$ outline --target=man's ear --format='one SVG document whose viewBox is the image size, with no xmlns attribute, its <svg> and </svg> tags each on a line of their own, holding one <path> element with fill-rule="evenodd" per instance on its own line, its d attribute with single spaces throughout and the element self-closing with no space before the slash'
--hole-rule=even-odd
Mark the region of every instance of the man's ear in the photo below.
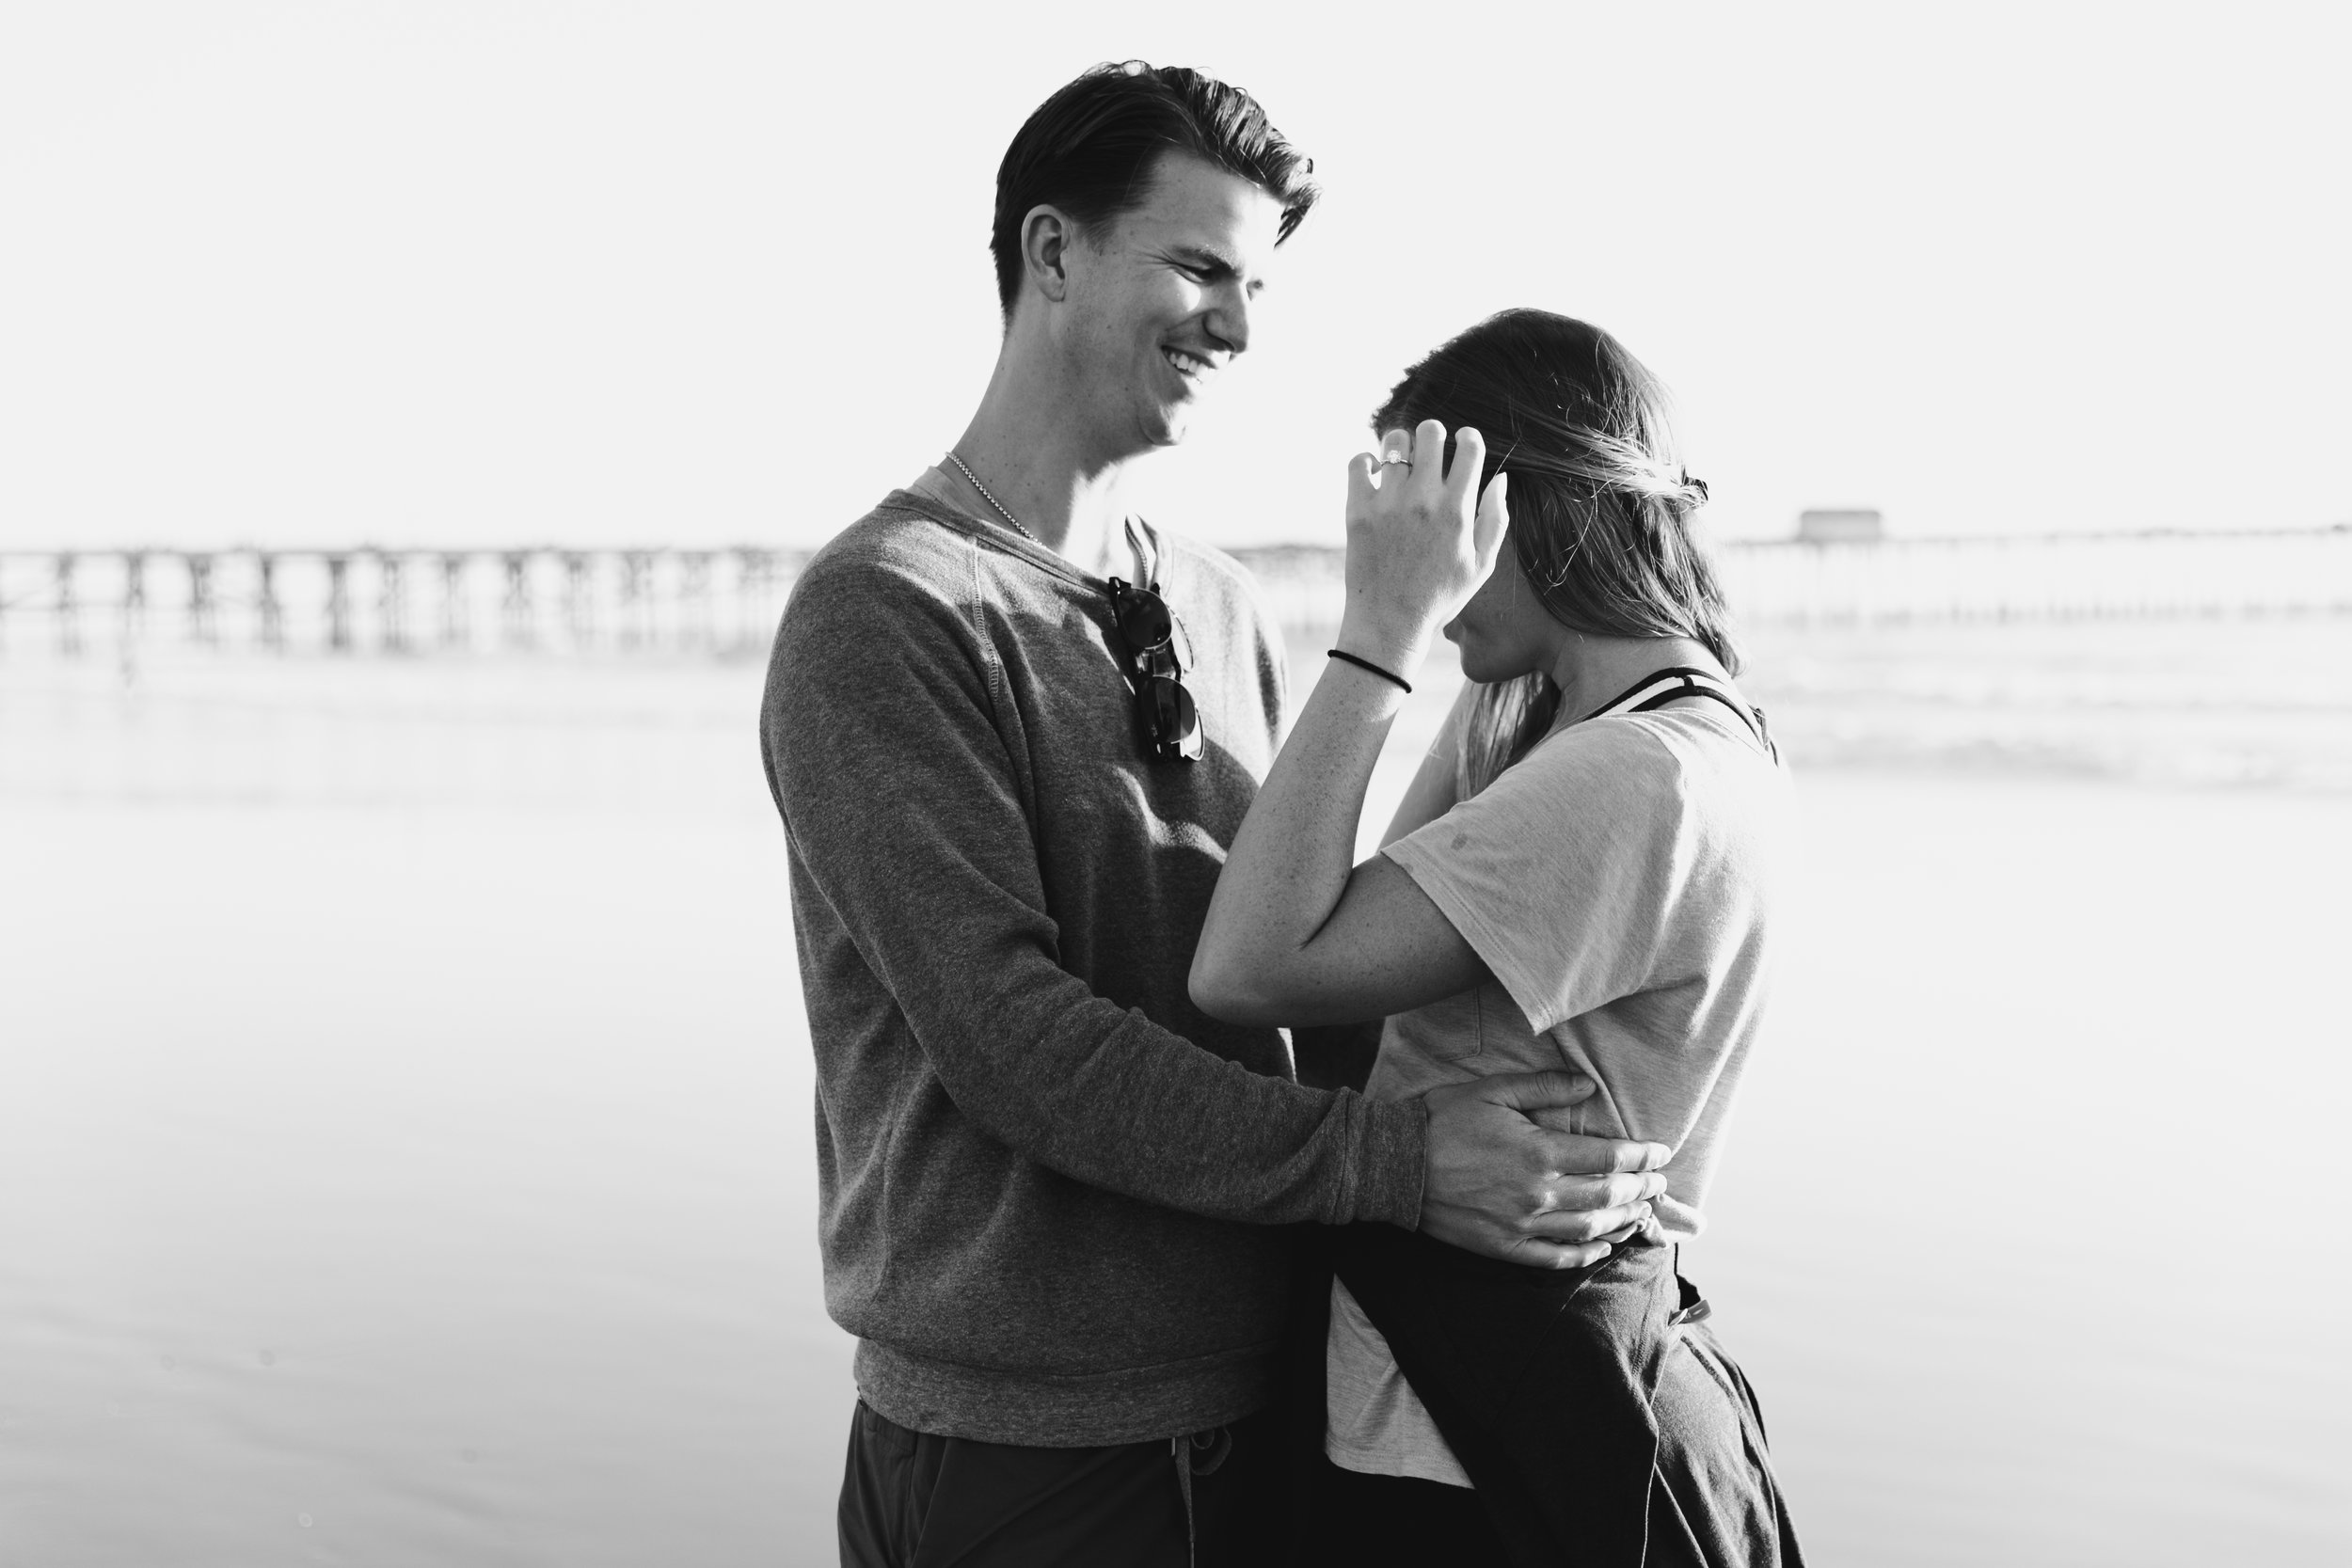
<svg viewBox="0 0 2352 1568">
<path fill-rule="evenodd" d="M 1022 230 L 1022 251 L 1027 282 L 1051 301 L 1058 302 L 1066 298 L 1069 286 L 1068 256 L 1080 238 L 1077 225 L 1067 214 L 1051 205 L 1039 205 L 1025 215 Z"/>
</svg>

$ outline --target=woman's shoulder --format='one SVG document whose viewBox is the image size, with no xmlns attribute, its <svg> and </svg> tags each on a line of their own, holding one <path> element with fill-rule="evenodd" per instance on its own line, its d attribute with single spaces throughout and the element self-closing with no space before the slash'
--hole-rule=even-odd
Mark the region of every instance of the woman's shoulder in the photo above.
<svg viewBox="0 0 2352 1568">
<path fill-rule="evenodd" d="M 1640 743 L 1679 774 L 1703 773 L 1753 783 L 1786 781 L 1776 751 L 1757 719 L 1753 728 L 1747 716 L 1724 704 L 1710 700 L 1679 703 L 1646 712 L 1619 715 L 1605 722 L 1617 735 L 1629 741 L 1638 736 Z"/>
<path fill-rule="evenodd" d="M 1691 816 L 1776 816 L 1785 808 L 1786 774 L 1775 759 L 1732 711 L 1693 704 L 1587 720 L 1554 733 L 1502 775 L 1488 790 L 1530 798 L 1530 804 L 1605 811 L 1620 819 L 1677 820 Z"/>
<path fill-rule="evenodd" d="M 1624 714 L 1589 719 L 1563 727 L 1541 740 L 1501 777 L 1519 774 L 1523 780 L 1583 781 L 1595 775 L 1649 781 L 1675 779 L 1688 769 L 1691 760 L 1688 748 L 1676 744 L 1668 728 L 1651 723 L 1654 714 Z"/>
<path fill-rule="evenodd" d="M 1709 702 L 1679 705 L 1604 721 L 1620 730 L 1629 772 L 1642 776 L 1654 799 L 1670 799 L 1686 830 L 1725 846 L 1749 841 L 1777 841 L 1788 833 L 1795 814 L 1788 773 L 1773 749 L 1731 708 Z"/>
</svg>

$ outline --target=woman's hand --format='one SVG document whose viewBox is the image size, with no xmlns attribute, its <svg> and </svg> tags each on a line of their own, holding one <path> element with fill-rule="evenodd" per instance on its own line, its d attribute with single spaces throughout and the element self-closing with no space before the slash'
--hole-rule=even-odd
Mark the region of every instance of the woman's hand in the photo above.
<svg viewBox="0 0 2352 1568">
<path fill-rule="evenodd" d="M 1404 677 L 1419 663 L 1435 633 L 1464 606 L 1491 571 L 1507 522 L 1507 475 L 1499 473 L 1479 499 L 1472 494 L 1486 456 L 1482 435 L 1471 427 L 1456 431 L 1451 465 L 1445 459 L 1446 427 L 1433 419 L 1410 433 L 1398 429 L 1384 434 L 1379 455 L 1359 453 L 1350 465 L 1347 514 L 1346 603 L 1339 639 L 1340 648 Z"/>
</svg>

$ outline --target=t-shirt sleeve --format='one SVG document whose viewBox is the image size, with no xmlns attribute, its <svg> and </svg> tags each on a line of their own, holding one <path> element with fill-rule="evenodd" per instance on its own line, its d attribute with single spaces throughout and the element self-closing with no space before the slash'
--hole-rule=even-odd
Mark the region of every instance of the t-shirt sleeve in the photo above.
<svg viewBox="0 0 2352 1568">
<path fill-rule="evenodd" d="M 1479 793 L 1384 850 L 1423 891 L 1479 956 L 1538 1033 L 1644 988 L 1666 939 L 1677 888 L 1688 873 L 1688 801 L 1683 772 L 1665 744 L 1639 725 L 1605 723 L 1556 736 Z"/>
</svg>

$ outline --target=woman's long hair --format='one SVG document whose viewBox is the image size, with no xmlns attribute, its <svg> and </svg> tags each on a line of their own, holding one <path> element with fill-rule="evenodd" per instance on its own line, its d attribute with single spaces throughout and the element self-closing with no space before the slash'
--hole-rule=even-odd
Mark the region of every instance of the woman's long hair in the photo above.
<svg viewBox="0 0 2352 1568">
<path fill-rule="evenodd" d="M 1511 473 L 1509 546 L 1545 610 L 1564 626 L 1597 636 L 1692 638 L 1707 647 L 1731 674 L 1740 668 L 1718 579 L 1690 521 L 1708 491 L 1680 467 L 1668 420 L 1665 389 L 1613 337 L 1588 324 L 1542 310 L 1519 308 L 1496 314 L 1445 343 L 1406 372 L 1372 420 L 1376 433 L 1436 418 L 1451 431 L 1470 425 L 1483 432 L 1488 451 L 1479 491 L 1499 470 Z M 1457 798 L 1469 799 L 1533 748 L 1556 720 L 1560 692 L 1547 674 L 1539 672 L 1480 687 L 1462 731 L 1457 770 Z"/>
</svg>

